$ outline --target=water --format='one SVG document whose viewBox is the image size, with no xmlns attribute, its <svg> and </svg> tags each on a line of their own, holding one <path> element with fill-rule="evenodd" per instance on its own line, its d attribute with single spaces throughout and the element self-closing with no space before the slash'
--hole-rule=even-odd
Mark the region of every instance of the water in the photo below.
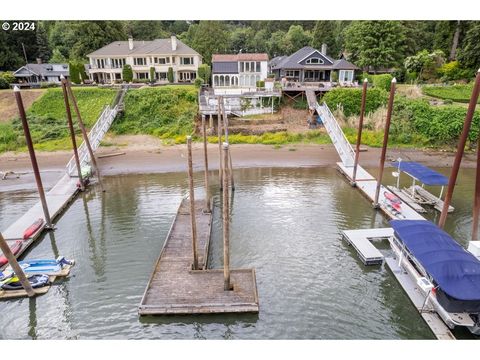
<svg viewBox="0 0 480 360">
<path fill-rule="evenodd" d="M 137 308 L 182 196 L 187 192 L 185 174 L 134 175 L 105 178 L 106 194 L 93 189 L 79 196 L 57 222 L 57 231 L 45 235 L 25 257 L 55 257 L 60 254 L 78 261 L 69 277 L 53 286 L 46 295 L 33 299 L 22 299 L 0 303 L 0 339 L 80 339 L 96 338 L 109 339 L 316 339 L 431 339 L 432 334 L 385 266 L 364 267 L 356 253 L 341 238 L 339 230 L 387 226 L 385 219 L 372 209 L 368 201 L 357 191 L 353 190 L 335 169 L 321 168 L 281 169 L 248 169 L 235 171 L 236 189 L 233 203 L 231 233 L 231 268 L 255 268 L 260 302 L 260 313 L 256 315 L 218 315 L 208 316 L 138 317 Z M 464 170 L 454 196 L 455 213 L 449 215 L 446 229 L 463 244 L 467 244 L 471 229 L 471 211 L 474 175 L 473 170 Z M 4 228 L 37 201 L 35 194 L 22 192 L 0 193 L 0 228 Z M 210 267 L 222 267 L 221 221 L 218 210 L 214 219 L 212 243 L 210 251 Z M 197 197 L 202 197 L 202 173 L 196 175 Z M 210 190 L 218 196 L 218 188 L 214 182 Z M 389 252 L 387 244 L 378 244 L 385 253 Z M 433 220 L 437 215 L 429 212 L 428 217 Z M 468 336 L 462 331 L 458 336 Z"/>
</svg>

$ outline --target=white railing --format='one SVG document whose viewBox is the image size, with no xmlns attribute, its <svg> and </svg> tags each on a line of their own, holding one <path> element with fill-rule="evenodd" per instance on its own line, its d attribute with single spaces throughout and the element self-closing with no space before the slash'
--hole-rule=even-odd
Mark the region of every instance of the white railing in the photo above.
<svg viewBox="0 0 480 360">
<path fill-rule="evenodd" d="M 89 140 L 93 151 L 97 150 L 105 134 L 109 129 L 118 112 L 118 104 L 112 109 L 108 104 L 104 109 L 94 126 L 91 129 L 88 135 Z M 78 149 L 80 163 L 81 168 L 90 162 L 90 155 L 86 146 L 85 142 L 83 142 Z M 78 176 L 76 169 L 75 157 L 74 159 L 73 155 L 67 165 L 67 174 L 72 177 Z"/>
<path fill-rule="evenodd" d="M 344 165 L 348 167 L 354 165 L 354 161 L 355 153 L 352 147 L 332 113 L 325 102 L 320 106 L 317 102 L 316 109 L 318 113 L 321 117 L 326 130 L 330 137 Z"/>
</svg>

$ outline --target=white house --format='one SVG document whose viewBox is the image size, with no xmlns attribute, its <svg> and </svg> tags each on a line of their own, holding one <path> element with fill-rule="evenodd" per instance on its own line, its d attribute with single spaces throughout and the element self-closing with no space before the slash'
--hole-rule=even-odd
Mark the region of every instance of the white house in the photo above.
<svg viewBox="0 0 480 360">
<path fill-rule="evenodd" d="M 123 80 L 122 75 L 123 66 L 127 64 L 132 67 L 134 79 L 150 79 L 150 68 L 155 68 L 155 80 L 158 82 L 168 82 L 167 74 L 169 68 L 172 68 L 174 76 L 174 82 L 181 82 L 190 83 L 197 77 L 198 67 L 202 62 L 202 58 L 200 54 L 180 41 L 174 35 L 167 39 L 156 39 L 152 41 L 135 41 L 131 38 L 127 41 L 117 41 L 103 47 L 87 55 L 89 59 L 88 71 L 90 80 L 98 82 L 111 82 Z"/>
<path fill-rule="evenodd" d="M 239 92 L 254 91 L 256 90 L 257 81 L 263 81 L 267 78 L 268 70 L 268 55 L 265 53 L 241 53 L 236 55 L 230 54 L 214 54 L 212 57 L 212 85 L 215 90 L 222 90 L 235 89 Z"/>
</svg>

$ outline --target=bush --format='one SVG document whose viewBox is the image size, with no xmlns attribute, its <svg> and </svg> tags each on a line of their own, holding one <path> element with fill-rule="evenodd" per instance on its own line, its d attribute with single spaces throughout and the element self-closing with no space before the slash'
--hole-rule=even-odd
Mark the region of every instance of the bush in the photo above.
<svg viewBox="0 0 480 360">
<path fill-rule="evenodd" d="M 133 71 L 130 65 L 127 64 L 123 66 L 122 73 L 122 77 L 124 81 L 128 82 L 132 82 L 133 78 Z"/>
<path fill-rule="evenodd" d="M 40 82 L 40 87 L 43 88 L 54 88 L 58 86 L 59 86 L 59 84 L 52 82 Z"/>
<path fill-rule="evenodd" d="M 469 79 L 473 77 L 474 73 L 467 69 L 461 69 L 458 61 L 453 61 L 448 63 L 447 63 L 442 66 L 438 69 L 438 75 L 441 76 L 442 81 L 450 81 L 464 79 Z"/>
<path fill-rule="evenodd" d="M 393 77 L 395 77 L 398 83 L 404 83 L 406 80 L 406 74 L 407 72 L 405 68 L 404 67 L 400 67 L 402 68 L 395 69 L 393 73 L 392 72 Z"/>
<path fill-rule="evenodd" d="M 10 84 L 16 83 L 17 81 L 14 75 L 13 76 L 13 72 L 0 72 L 0 88 L 4 89 L 9 88 Z"/>
<path fill-rule="evenodd" d="M 271 73 L 267 75 L 267 78 L 275 78 L 275 74 Z"/>
<path fill-rule="evenodd" d="M 205 80 L 204 81 L 204 82 L 209 83 L 209 82 L 211 75 L 211 69 L 209 65 L 207 64 L 200 64 L 198 68 L 198 77 Z"/>
<path fill-rule="evenodd" d="M 256 87 L 259 88 L 264 88 L 265 86 L 265 81 L 261 80 L 260 80 L 256 82 Z"/>
<path fill-rule="evenodd" d="M 194 82 L 195 87 L 199 88 L 204 84 L 204 80 L 201 78 L 197 77 Z"/>
<path fill-rule="evenodd" d="M 362 89 L 335 88 L 331 90 L 324 95 L 323 99 L 332 110 L 342 105 L 345 116 L 357 115 L 360 113 Z M 365 112 L 368 113 L 374 111 L 383 105 L 387 103 L 388 98 L 388 94 L 385 90 L 377 88 L 368 89 L 367 95 Z"/>
<path fill-rule="evenodd" d="M 150 76 L 150 82 L 153 83 L 155 82 L 155 69 L 154 67 L 150 67 L 150 72 L 149 70 L 150 74 L 149 74 Z"/>
<path fill-rule="evenodd" d="M 372 82 L 374 87 L 388 91 L 390 90 L 391 82 L 393 78 L 392 75 L 388 74 L 382 74 L 380 75 L 373 75 L 372 78 Z"/>
<path fill-rule="evenodd" d="M 173 83 L 174 81 L 174 74 L 173 69 L 174 68 L 170 67 L 169 66 L 167 74 L 167 78 L 170 83 Z"/>
<path fill-rule="evenodd" d="M 143 83 L 145 84 L 150 82 L 150 80 L 148 79 L 133 79 L 133 81 L 131 82 L 136 83 Z"/>
</svg>

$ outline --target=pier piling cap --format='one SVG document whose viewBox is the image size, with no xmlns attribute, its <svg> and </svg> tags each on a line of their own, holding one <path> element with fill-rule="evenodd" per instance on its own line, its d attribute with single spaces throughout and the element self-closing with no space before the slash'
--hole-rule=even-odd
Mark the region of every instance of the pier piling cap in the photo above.
<svg viewBox="0 0 480 360">
<path fill-rule="evenodd" d="M 364 81 L 364 83 L 368 83 L 368 78 L 365 78 Z"/>
<path fill-rule="evenodd" d="M 189 135 L 187 136 L 186 137 L 187 141 L 191 141 L 192 137 Z"/>
<path fill-rule="evenodd" d="M 229 143 L 225 142 L 223 142 L 223 149 L 228 149 L 229 147 Z"/>
<path fill-rule="evenodd" d="M 60 76 L 61 81 L 62 80 L 65 80 L 65 78 L 63 74 Z"/>
<path fill-rule="evenodd" d="M 13 89 L 14 92 L 20 92 L 21 91 L 19 87 L 16 85 L 15 85 Z"/>
<path fill-rule="evenodd" d="M 395 77 L 394 77 L 391 82 L 394 83 L 398 82 L 397 81 Z"/>
</svg>

